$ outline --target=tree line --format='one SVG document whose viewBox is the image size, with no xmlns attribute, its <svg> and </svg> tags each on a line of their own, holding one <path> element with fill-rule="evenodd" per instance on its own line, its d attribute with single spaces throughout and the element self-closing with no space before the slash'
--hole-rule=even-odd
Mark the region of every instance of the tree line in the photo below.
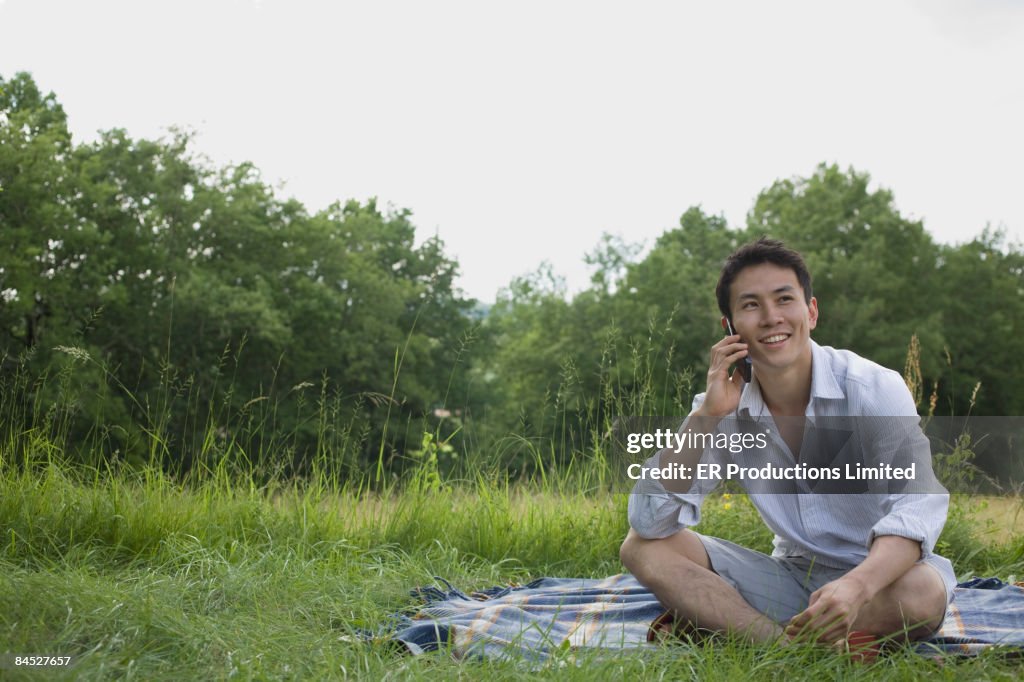
<svg viewBox="0 0 1024 682">
<path fill-rule="evenodd" d="M 76 457 L 95 460 L 155 458 L 183 469 L 220 458 L 255 458 L 297 472 L 319 457 L 355 470 L 395 470 L 429 456 L 449 465 L 461 456 L 485 457 L 519 472 L 539 458 L 564 460 L 599 443 L 603 426 L 618 414 L 683 414 L 703 382 L 709 348 L 721 334 L 713 291 L 721 263 L 735 246 L 763 234 L 782 239 L 806 255 L 822 315 L 814 338 L 903 370 L 912 336 L 919 340 L 921 409 L 939 414 L 1022 414 L 1024 395 L 1015 385 L 1024 361 L 1024 254 L 1001 233 L 990 229 L 959 245 L 936 244 L 920 222 L 901 217 L 888 190 L 870 188 L 868 174 L 822 164 L 809 177 L 777 181 L 760 193 L 741 228 L 693 206 L 648 249 L 607 235 L 586 258 L 594 273 L 589 288 L 572 296 L 548 266 L 513 281 L 490 308 L 468 298 L 457 288 L 458 265 L 436 237 L 417 244 L 410 210 L 382 210 L 374 200 L 340 202 L 313 214 L 295 199 L 280 200 L 250 163 L 217 167 L 192 151 L 190 134 L 177 130 L 160 140 L 133 139 L 122 129 L 103 131 L 95 142 L 74 144 L 56 95 L 42 93 L 27 73 L 0 80 L 0 379 L 2 416 L 8 430 L 57 429 Z"/>
</svg>

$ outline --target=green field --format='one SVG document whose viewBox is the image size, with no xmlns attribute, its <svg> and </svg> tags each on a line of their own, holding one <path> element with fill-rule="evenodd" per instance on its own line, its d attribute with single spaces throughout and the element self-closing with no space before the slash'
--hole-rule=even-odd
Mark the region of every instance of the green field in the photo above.
<svg viewBox="0 0 1024 682">
<path fill-rule="evenodd" d="M 442 576 L 466 590 L 548 575 L 599 577 L 621 572 L 616 549 L 627 528 L 625 495 L 575 488 L 566 480 L 549 480 L 537 485 L 505 485 L 493 476 L 447 483 L 416 475 L 384 492 L 368 493 L 335 485 L 324 477 L 300 483 L 256 484 L 240 474 L 213 473 L 184 485 L 152 470 L 93 472 L 47 463 L 5 465 L 0 480 L 0 630 L 7 653 L 73 656 L 73 667 L 61 670 L 4 669 L 2 679 L 351 679 L 462 678 L 519 679 L 526 670 L 522 661 L 456 662 L 441 653 L 412 658 L 396 654 L 384 644 L 355 641 L 356 628 L 378 628 L 390 614 L 414 603 L 407 590 Z M 647 679 L 835 678 L 868 674 L 879 678 L 1016 679 L 1024 671 L 1020 663 L 998 656 L 937 662 L 903 651 L 866 667 L 822 648 L 777 649 L 718 642 L 697 647 L 667 646 L 661 651 L 571 658 L 564 652 L 531 673 L 541 678 L 590 680 L 642 676 Z M 1024 534 L 1003 528 L 1021 506 L 1015 499 L 956 498 L 939 549 L 953 560 L 959 576 L 996 575 L 1005 578 L 1023 573 Z M 701 529 L 766 550 L 771 538 L 744 496 L 718 497 L 709 500 Z"/>
</svg>

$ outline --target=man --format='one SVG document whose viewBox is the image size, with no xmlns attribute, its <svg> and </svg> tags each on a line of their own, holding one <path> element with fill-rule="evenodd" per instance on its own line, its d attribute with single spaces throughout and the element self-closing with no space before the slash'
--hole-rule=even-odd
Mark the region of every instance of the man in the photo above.
<svg viewBox="0 0 1024 682">
<path fill-rule="evenodd" d="M 757 643 L 804 638 L 830 644 L 841 644 L 852 631 L 914 639 L 927 636 L 941 624 L 956 581 L 950 562 L 932 552 L 945 521 L 949 498 L 945 493 L 817 494 L 805 486 L 796 494 L 756 493 L 745 483 L 752 501 L 776 537 L 772 557 L 688 529 L 699 521 L 701 501 L 714 485 L 713 481 L 640 479 L 629 499 L 630 530 L 621 548 L 621 561 L 676 617 L 702 629 L 735 633 Z M 763 238 L 738 249 L 725 263 L 716 291 L 725 329 L 728 321 L 735 332 L 712 346 L 706 393 L 699 395 L 680 432 L 712 434 L 739 418 L 759 421 L 767 435 L 766 451 L 750 450 L 741 455 L 698 446 L 658 452 L 645 466 L 654 467 L 675 463 L 695 472 L 697 464 L 730 457 L 750 462 L 767 455 L 794 468 L 815 454 L 802 449 L 810 422 L 828 417 L 911 418 L 916 429 L 916 407 L 901 376 L 852 353 L 819 346 L 810 337 L 818 321 L 818 307 L 803 257 L 778 241 Z M 729 376 L 729 367 L 750 358 L 753 377 L 745 384 L 739 367 Z"/>
</svg>

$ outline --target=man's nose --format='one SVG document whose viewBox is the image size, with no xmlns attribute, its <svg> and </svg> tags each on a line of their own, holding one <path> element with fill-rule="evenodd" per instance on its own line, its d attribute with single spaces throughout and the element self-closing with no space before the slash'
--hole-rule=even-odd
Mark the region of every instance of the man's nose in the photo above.
<svg viewBox="0 0 1024 682">
<path fill-rule="evenodd" d="M 762 305 L 761 312 L 761 316 L 759 322 L 760 326 L 765 327 L 769 327 L 774 326 L 782 322 L 782 317 L 781 313 L 777 307 L 771 304 Z"/>
</svg>

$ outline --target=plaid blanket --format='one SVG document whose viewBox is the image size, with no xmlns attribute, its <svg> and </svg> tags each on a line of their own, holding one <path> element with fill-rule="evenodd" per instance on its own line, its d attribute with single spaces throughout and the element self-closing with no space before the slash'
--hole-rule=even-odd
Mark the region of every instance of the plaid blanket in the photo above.
<svg viewBox="0 0 1024 682">
<path fill-rule="evenodd" d="M 417 588 L 412 594 L 426 602 L 411 615 L 398 616 L 389 636 L 415 655 L 443 648 L 457 658 L 517 656 L 527 660 L 543 661 L 554 649 L 637 649 L 657 647 L 649 636 L 652 623 L 665 612 L 660 603 L 628 573 L 601 579 L 541 578 L 523 586 L 498 587 L 466 595 L 438 577 L 445 589 L 438 587 Z M 976 578 L 958 586 L 941 630 L 929 639 L 915 644 L 916 651 L 928 655 L 940 653 L 971 655 L 998 644 L 1024 650 L 1024 589 L 993 578 Z"/>
</svg>

